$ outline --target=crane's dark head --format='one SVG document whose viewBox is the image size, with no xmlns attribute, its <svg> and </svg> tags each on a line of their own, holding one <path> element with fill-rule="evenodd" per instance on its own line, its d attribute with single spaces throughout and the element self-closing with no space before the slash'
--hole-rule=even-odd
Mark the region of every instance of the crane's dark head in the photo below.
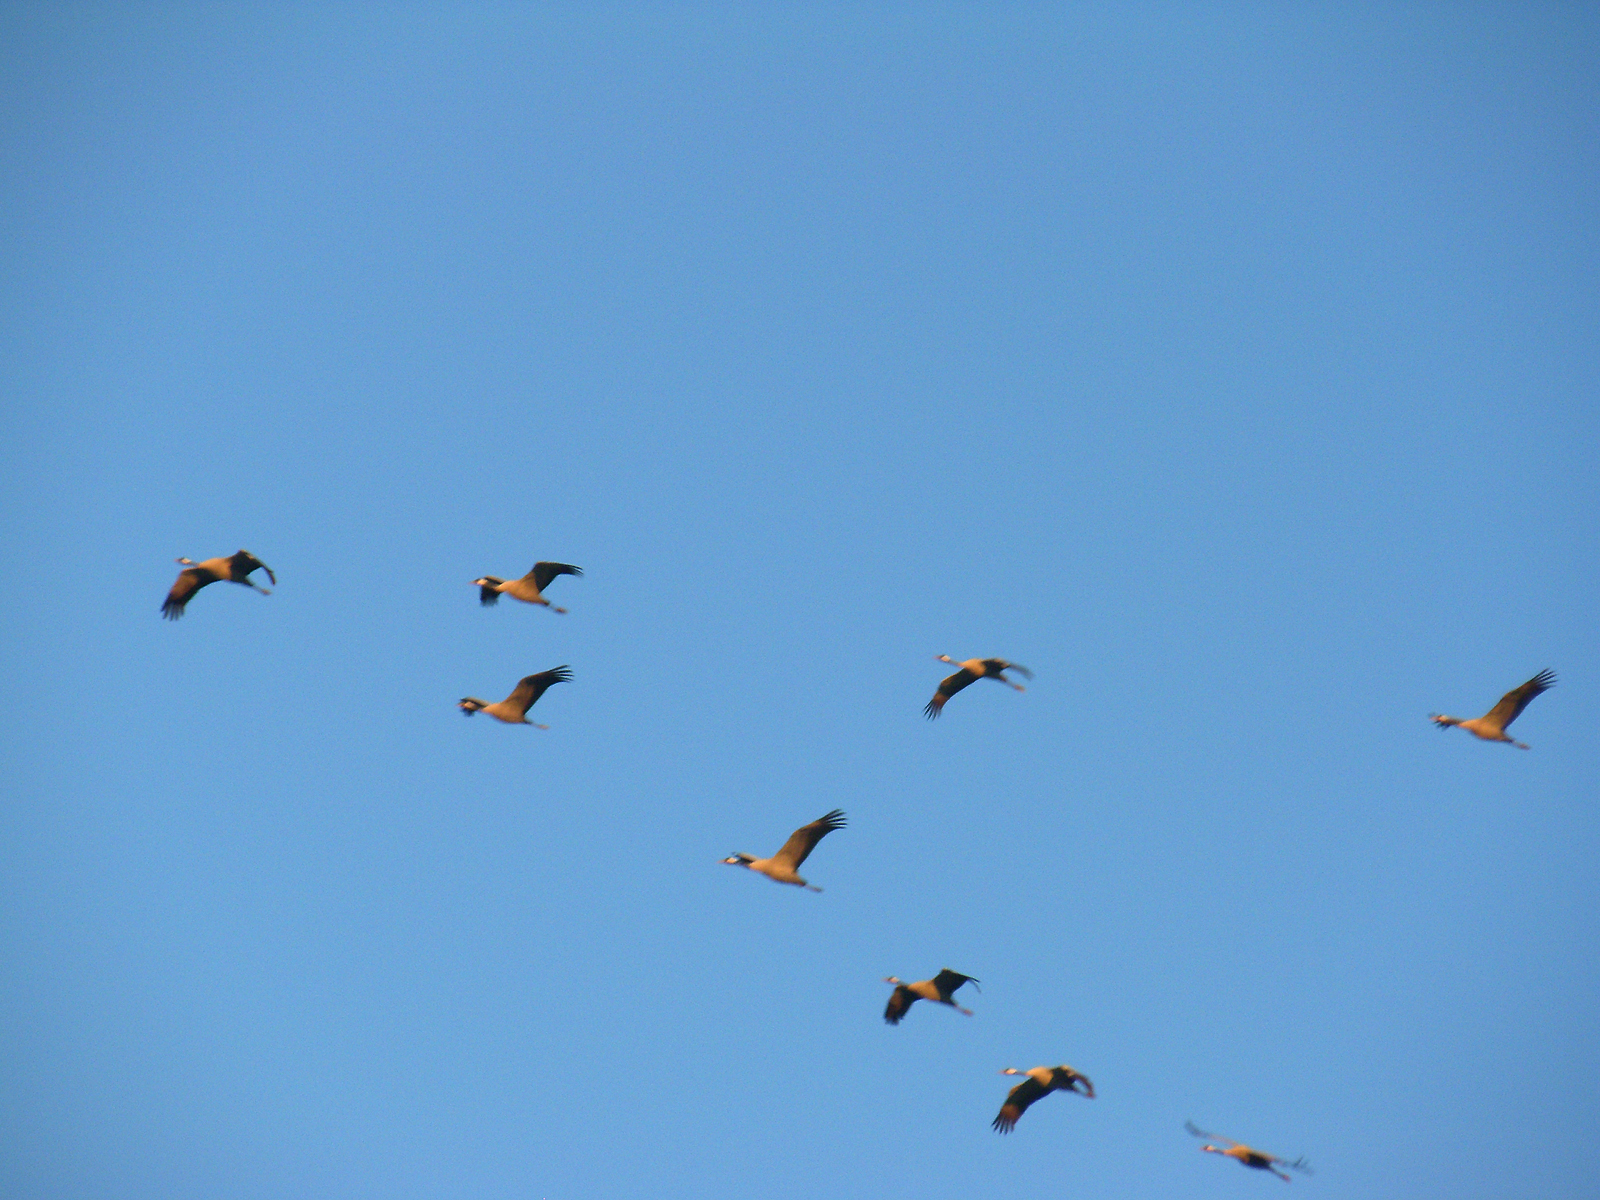
<svg viewBox="0 0 1600 1200">
<path fill-rule="evenodd" d="M 487 707 L 486 703 L 476 698 L 468 697 L 462 699 L 458 702 L 458 706 L 466 716 L 470 716 L 479 711 Z"/>
<path fill-rule="evenodd" d="M 753 857 L 738 852 L 720 861 L 724 864 L 747 866 L 754 861 Z"/>
<path fill-rule="evenodd" d="M 1457 719 L 1446 715 L 1438 714 L 1430 714 L 1430 718 L 1440 730 L 1460 723 Z"/>
</svg>

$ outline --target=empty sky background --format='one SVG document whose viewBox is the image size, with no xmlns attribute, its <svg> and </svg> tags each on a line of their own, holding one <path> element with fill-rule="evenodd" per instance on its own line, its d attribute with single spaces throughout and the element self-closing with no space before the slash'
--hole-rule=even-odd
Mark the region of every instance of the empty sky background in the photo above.
<svg viewBox="0 0 1600 1200">
<path fill-rule="evenodd" d="M 1592 1196 L 1600 1164 L 1600 838 L 1597 584 L 1597 11 L 1581 4 L 1063 5 L 1059 6 L 7 5 L 0 10 L 4 649 L 0 1193 L 17 1200 L 994 1196 L 1035 1184 L 1103 1198 L 1277 1195 L 1276 1180 L 1198 1153 L 1184 1119 L 1317 1167 L 1294 1192 L 1362 1199 Z M 271 598 L 216 584 L 174 625 L 157 614 L 179 556 L 222 556 L 244 546 L 278 572 Z M 718 865 L 838 806 L 850 819 L 805 865 L 821 896 Z M 1471 717 L 1545 666 L 1562 678 L 1516 725 L 1530 753 L 1429 727 L 1431 709 Z M 575 673 L 536 710 L 549 732 L 461 718 L 453 703 L 563 662 Z M 1101 1098 L 1048 1097 L 1005 1139 L 988 1128 L 1017 1067 L 1067 1062 L 1093 1078 Z M 981 978 L 974 1019 L 924 1005 L 886 1027 L 884 974 L 923 979 L 945 965 Z M 925 722 L 943 654 L 1014 658 L 1038 673 L 1025 695 L 980 682 Z M 509 602 L 482 610 L 470 579 L 521 574 L 542 557 L 585 567 L 550 590 L 567 617 Z"/>
</svg>

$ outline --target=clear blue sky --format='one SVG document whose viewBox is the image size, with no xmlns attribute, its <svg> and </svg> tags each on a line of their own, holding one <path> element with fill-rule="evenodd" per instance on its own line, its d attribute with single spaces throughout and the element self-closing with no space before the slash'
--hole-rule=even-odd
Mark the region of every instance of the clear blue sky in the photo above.
<svg viewBox="0 0 1600 1200">
<path fill-rule="evenodd" d="M 7 5 L 0 11 L 4 592 L 0 1193 L 16 1200 L 460 1200 L 1004 1195 L 1033 1184 L 1105 1198 L 1275 1196 L 1276 1181 L 1198 1153 L 1184 1119 L 1317 1167 L 1295 1190 L 1360 1200 L 1594 1195 L 1600 1110 L 1597 271 L 1600 19 L 1590 5 L 1320 4 L 1047 6 Z M 173 625 L 157 613 L 177 566 L 246 546 L 279 574 L 273 596 L 213 586 Z M 805 865 L 819 896 L 717 865 L 735 849 L 761 854 L 833 806 L 850 816 Z M 1545 666 L 1562 678 L 1516 725 L 1529 753 L 1430 728 L 1429 710 L 1471 717 Z M 461 718 L 453 703 L 564 662 L 575 675 L 539 704 L 548 733 Z M 1067 1062 L 1096 1081 L 1098 1100 L 1050 1096 L 1002 1140 L 988 1128 L 1015 1067 Z M 974 1019 L 924 1006 L 887 1028 L 883 975 L 923 978 L 945 965 L 981 978 Z M 925 722 L 943 654 L 1014 658 L 1038 673 L 1025 695 L 980 683 Z M 571 614 L 476 602 L 473 577 L 520 574 L 541 557 L 584 566 L 551 590 Z"/>
</svg>

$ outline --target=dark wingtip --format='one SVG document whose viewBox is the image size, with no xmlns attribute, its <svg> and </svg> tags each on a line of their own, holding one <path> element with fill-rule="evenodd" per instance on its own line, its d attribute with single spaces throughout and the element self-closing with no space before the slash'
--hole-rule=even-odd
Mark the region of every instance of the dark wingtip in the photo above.
<svg viewBox="0 0 1600 1200">
<path fill-rule="evenodd" d="M 925 706 L 924 712 L 926 717 L 931 720 L 938 718 L 942 709 L 942 705 L 938 702 L 937 697 Z"/>
</svg>

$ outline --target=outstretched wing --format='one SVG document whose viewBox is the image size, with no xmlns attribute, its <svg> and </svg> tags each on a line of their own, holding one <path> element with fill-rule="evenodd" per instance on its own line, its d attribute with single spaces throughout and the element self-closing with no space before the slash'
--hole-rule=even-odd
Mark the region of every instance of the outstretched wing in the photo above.
<svg viewBox="0 0 1600 1200">
<path fill-rule="evenodd" d="M 897 985 L 891 995 L 884 1013 L 884 1020 L 891 1025 L 898 1025 L 917 997 L 903 985 Z"/>
<path fill-rule="evenodd" d="M 525 677 L 521 680 L 515 689 L 506 702 L 518 708 L 525 714 L 538 700 L 551 685 L 571 680 L 570 668 L 565 665 Z"/>
<path fill-rule="evenodd" d="M 936 693 L 925 708 L 925 715 L 930 719 L 937 718 L 945 703 L 955 694 L 975 681 L 978 677 L 968 669 L 964 668 L 942 680 Z"/>
<path fill-rule="evenodd" d="M 817 820 L 794 831 L 784 845 L 773 857 L 774 862 L 781 863 L 795 870 L 811 853 L 818 841 L 829 833 L 845 825 L 844 813 L 836 808 Z"/>
<path fill-rule="evenodd" d="M 1302 1157 L 1292 1161 L 1277 1157 L 1272 1160 L 1290 1169 L 1312 1176 L 1314 1173 L 1310 1165 Z"/>
<path fill-rule="evenodd" d="M 1029 1106 L 1047 1092 L 1046 1087 L 1033 1077 L 1028 1077 L 1009 1091 L 1007 1099 L 992 1123 L 992 1127 L 1001 1134 L 1008 1134 Z"/>
<path fill-rule="evenodd" d="M 944 968 L 931 981 L 941 997 L 948 999 L 954 991 L 964 984 L 969 982 L 977 986 L 978 982 L 975 978 Z"/>
<path fill-rule="evenodd" d="M 582 575 L 582 570 L 578 567 L 566 564 L 540 561 L 536 563 L 529 574 L 536 588 L 542 592 L 556 576 L 564 574 Z"/>
<path fill-rule="evenodd" d="M 1240 1145 L 1230 1139 L 1200 1129 L 1191 1121 L 1185 1121 L 1185 1128 L 1190 1134 L 1203 1140 L 1222 1143 L 1230 1147 Z"/>
<path fill-rule="evenodd" d="M 1085 1076 L 1071 1067 L 1061 1066 L 1054 1069 L 1053 1076 L 1057 1086 L 1084 1096 L 1085 1098 L 1094 1099 L 1096 1094 L 1092 1082 Z M 1081 1093 L 1077 1087 L 1078 1083 L 1082 1085 Z"/>
<path fill-rule="evenodd" d="M 1546 669 L 1519 687 L 1507 693 L 1485 717 L 1483 721 L 1496 725 L 1502 731 L 1516 719 L 1531 700 L 1554 685 L 1556 678 L 1552 670 Z"/>
<path fill-rule="evenodd" d="M 276 586 L 275 574 L 262 562 L 246 550 L 241 549 L 229 558 L 234 579 L 240 582 L 245 582 L 249 574 L 256 569 L 263 570 L 268 576 L 270 581 Z"/>
<path fill-rule="evenodd" d="M 161 608 L 162 615 L 170 620 L 177 620 L 183 615 L 186 605 L 199 590 L 215 580 L 216 576 L 206 569 L 196 566 L 192 566 L 180 572 Z"/>
<path fill-rule="evenodd" d="M 990 669 L 997 673 L 1004 670 L 1014 670 L 1030 680 L 1034 678 L 1033 674 L 1028 668 L 1016 663 L 997 659 L 985 660 Z"/>
</svg>

